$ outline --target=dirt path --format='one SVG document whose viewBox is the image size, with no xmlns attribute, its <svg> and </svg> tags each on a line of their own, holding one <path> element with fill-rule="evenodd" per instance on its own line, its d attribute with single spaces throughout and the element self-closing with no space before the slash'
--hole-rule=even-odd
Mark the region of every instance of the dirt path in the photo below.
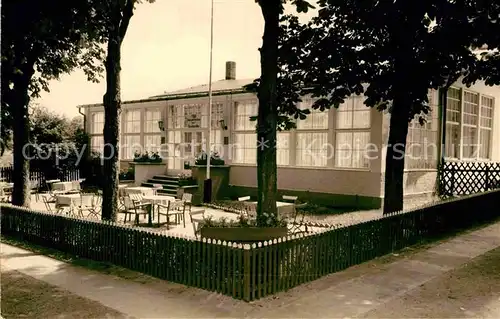
<svg viewBox="0 0 500 319">
<path fill-rule="evenodd" d="M 362 318 L 500 318 L 500 247 L 477 258 L 457 269 L 451 271 L 424 284 L 401 297 L 386 303 L 363 315 Z"/>
<path fill-rule="evenodd" d="M 23 274 L 17 271 L 1 271 L 1 310 L 3 318 L 7 319 L 12 318 L 38 318 L 36 319 L 49 318 L 131 318 L 98 303 L 76 295 Z"/>
</svg>

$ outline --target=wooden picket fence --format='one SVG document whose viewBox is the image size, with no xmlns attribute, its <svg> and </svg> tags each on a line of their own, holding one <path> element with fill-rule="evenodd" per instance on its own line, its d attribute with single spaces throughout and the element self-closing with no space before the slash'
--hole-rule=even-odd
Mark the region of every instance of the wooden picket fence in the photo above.
<svg viewBox="0 0 500 319">
<path fill-rule="evenodd" d="M 479 162 L 449 161 L 441 164 L 439 170 L 439 194 L 444 197 L 459 196 L 473 194 L 500 188 L 500 163 L 492 162 Z"/>
<path fill-rule="evenodd" d="M 490 191 L 413 210 L 389 215 L 370 221 L 326 230 L 307 236 L 293 236 L 251 245 L 171 236 L 149 230 L 139 229 L 118 224 L 77 219 L 35 211 L 13 206 L 2 206 L 1 229 L 3 235 L 56 249 L 85 258 L 114 264 L 173 282 L 217 292 L 248 301 L 264 297 L 299 285 L 417 243 L 422 240 L 444 235 L 477 223 L 487 222 L 500 217 L 500 191 Z"/>
<path fill-rule="evenodd" d="M 53 175 L 47 177 L 46 173 L 39 169 L 30 169 L 30 181 L 37 181 L 38 187 L 44 187 L 46 180 L 53 179 L 59 179 L 62 181 L 69 181 L 78 180 L 80 177 L 80 173 L 78 168 L 72 167 L 74 168 L 61 168 Z M 7 166 L 5 167 L 0 167 L 0 180 L 7 182 L 13 182 L 13 166 Z"/>
</svg>

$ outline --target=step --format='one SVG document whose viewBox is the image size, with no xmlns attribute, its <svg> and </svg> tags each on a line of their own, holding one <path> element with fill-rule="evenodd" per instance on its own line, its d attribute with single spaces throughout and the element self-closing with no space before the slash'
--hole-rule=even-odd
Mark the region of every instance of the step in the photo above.
<svg viewBox="0 0 500 319">
<path fill-rule="evenodd" d="M 169 181 L 156 179 L 152 178 L 154 179 L 149 179 L 146 181 L 147 183 L 156 184 L 169 185 L 174 186 L 178 186 L 178 181 Z"/>
<path fill-rule="evenodd" d="M 165 190 L 177 190 L 178 186 L 179 185 L 166 185 L 162 184 L 162 188 Z M 154 186 L 156 183 L 143 182 L 142 184 L 141 182 L 141 186 L 144 187 L 154 188 Z"/>
<path fill-rule="evenodd" d="M 157 180 L 172 181 L 178 181 L 179 179 L 179 177 L 177 176 L 159 175 L 155 175 L 154 177 L 153 175 L 153 179 Z"/>
</svg>

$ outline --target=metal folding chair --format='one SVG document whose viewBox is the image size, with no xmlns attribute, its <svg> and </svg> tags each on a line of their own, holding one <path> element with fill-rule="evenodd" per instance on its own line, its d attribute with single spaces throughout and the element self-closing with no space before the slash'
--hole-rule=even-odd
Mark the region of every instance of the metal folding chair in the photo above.
<svg viewBox="0 0 500 319">
<path fill-rule="evenodd" d="M 300 204 L 298 204 L 298 196 L 295 196 L 283 195 L 282 200 L 283 198 L 283 201 L 292 203 L 293 207 L 292 212 L 292 218 L 293 218 L 291 230 L 290 231 L 295 234 L 300 233 L 308 233 L 308 229 L 307 225 L 304 224 L 305 214 L 300 214 L 297 208 L 305 207 L 306 203 Z M 302 226 L 304 226 L 306 230 L 302 230 Z"/>
</svg>

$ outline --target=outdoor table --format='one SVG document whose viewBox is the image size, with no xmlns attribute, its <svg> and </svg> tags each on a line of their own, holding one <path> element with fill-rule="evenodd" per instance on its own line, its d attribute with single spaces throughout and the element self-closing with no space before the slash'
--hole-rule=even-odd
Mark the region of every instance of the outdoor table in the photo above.
<svg viewBox="0 0 500 319">
<path fill-rule="evenodd" d="M 147 202 L 151 202 L 152 205 L 151 210 L 149 214 L 149 221 L 148 221 L 151 226 L 152 222 L 151 213 L 152 211 L 154 216 L 154 205 L 158 203 L 162 204 L 166 204 L 167 202 L 171 202 L 178 203 L 181 201 L 177 201 L 175 197 L 170 196 L 154 195 L 147 195 L 143 197 L 143 200 Z M 175 205 L 171 208 L 174 208 L 178 205 Z M 158 208 L 158 213 L 159 211 L 159 206 Z"/>
<path fill-rule="evenodd" d="M 57 195 L 56 198 L 56 206 L 91 206 L 92 204 L 92 198 L 90 197 L 83 197 L 83 201 L 82 203 L 82 198 L 80 194 L 64 194 L 62 195 Z"/>
<path fill-rule="evenodd" d="M 74 190 L 73 182 L 56 182 L 52 184 L 52 190 L 55 191 L 70 191 Z"/>
<path fill-rule="evenodd" d="M 141 194 L 144 196 L 150 196 L 154 195 L 153 189 L 152 188 L 144 187 L 128 187 L 124 189 L 125 193 L 130 194 Z"/>
</svg>

